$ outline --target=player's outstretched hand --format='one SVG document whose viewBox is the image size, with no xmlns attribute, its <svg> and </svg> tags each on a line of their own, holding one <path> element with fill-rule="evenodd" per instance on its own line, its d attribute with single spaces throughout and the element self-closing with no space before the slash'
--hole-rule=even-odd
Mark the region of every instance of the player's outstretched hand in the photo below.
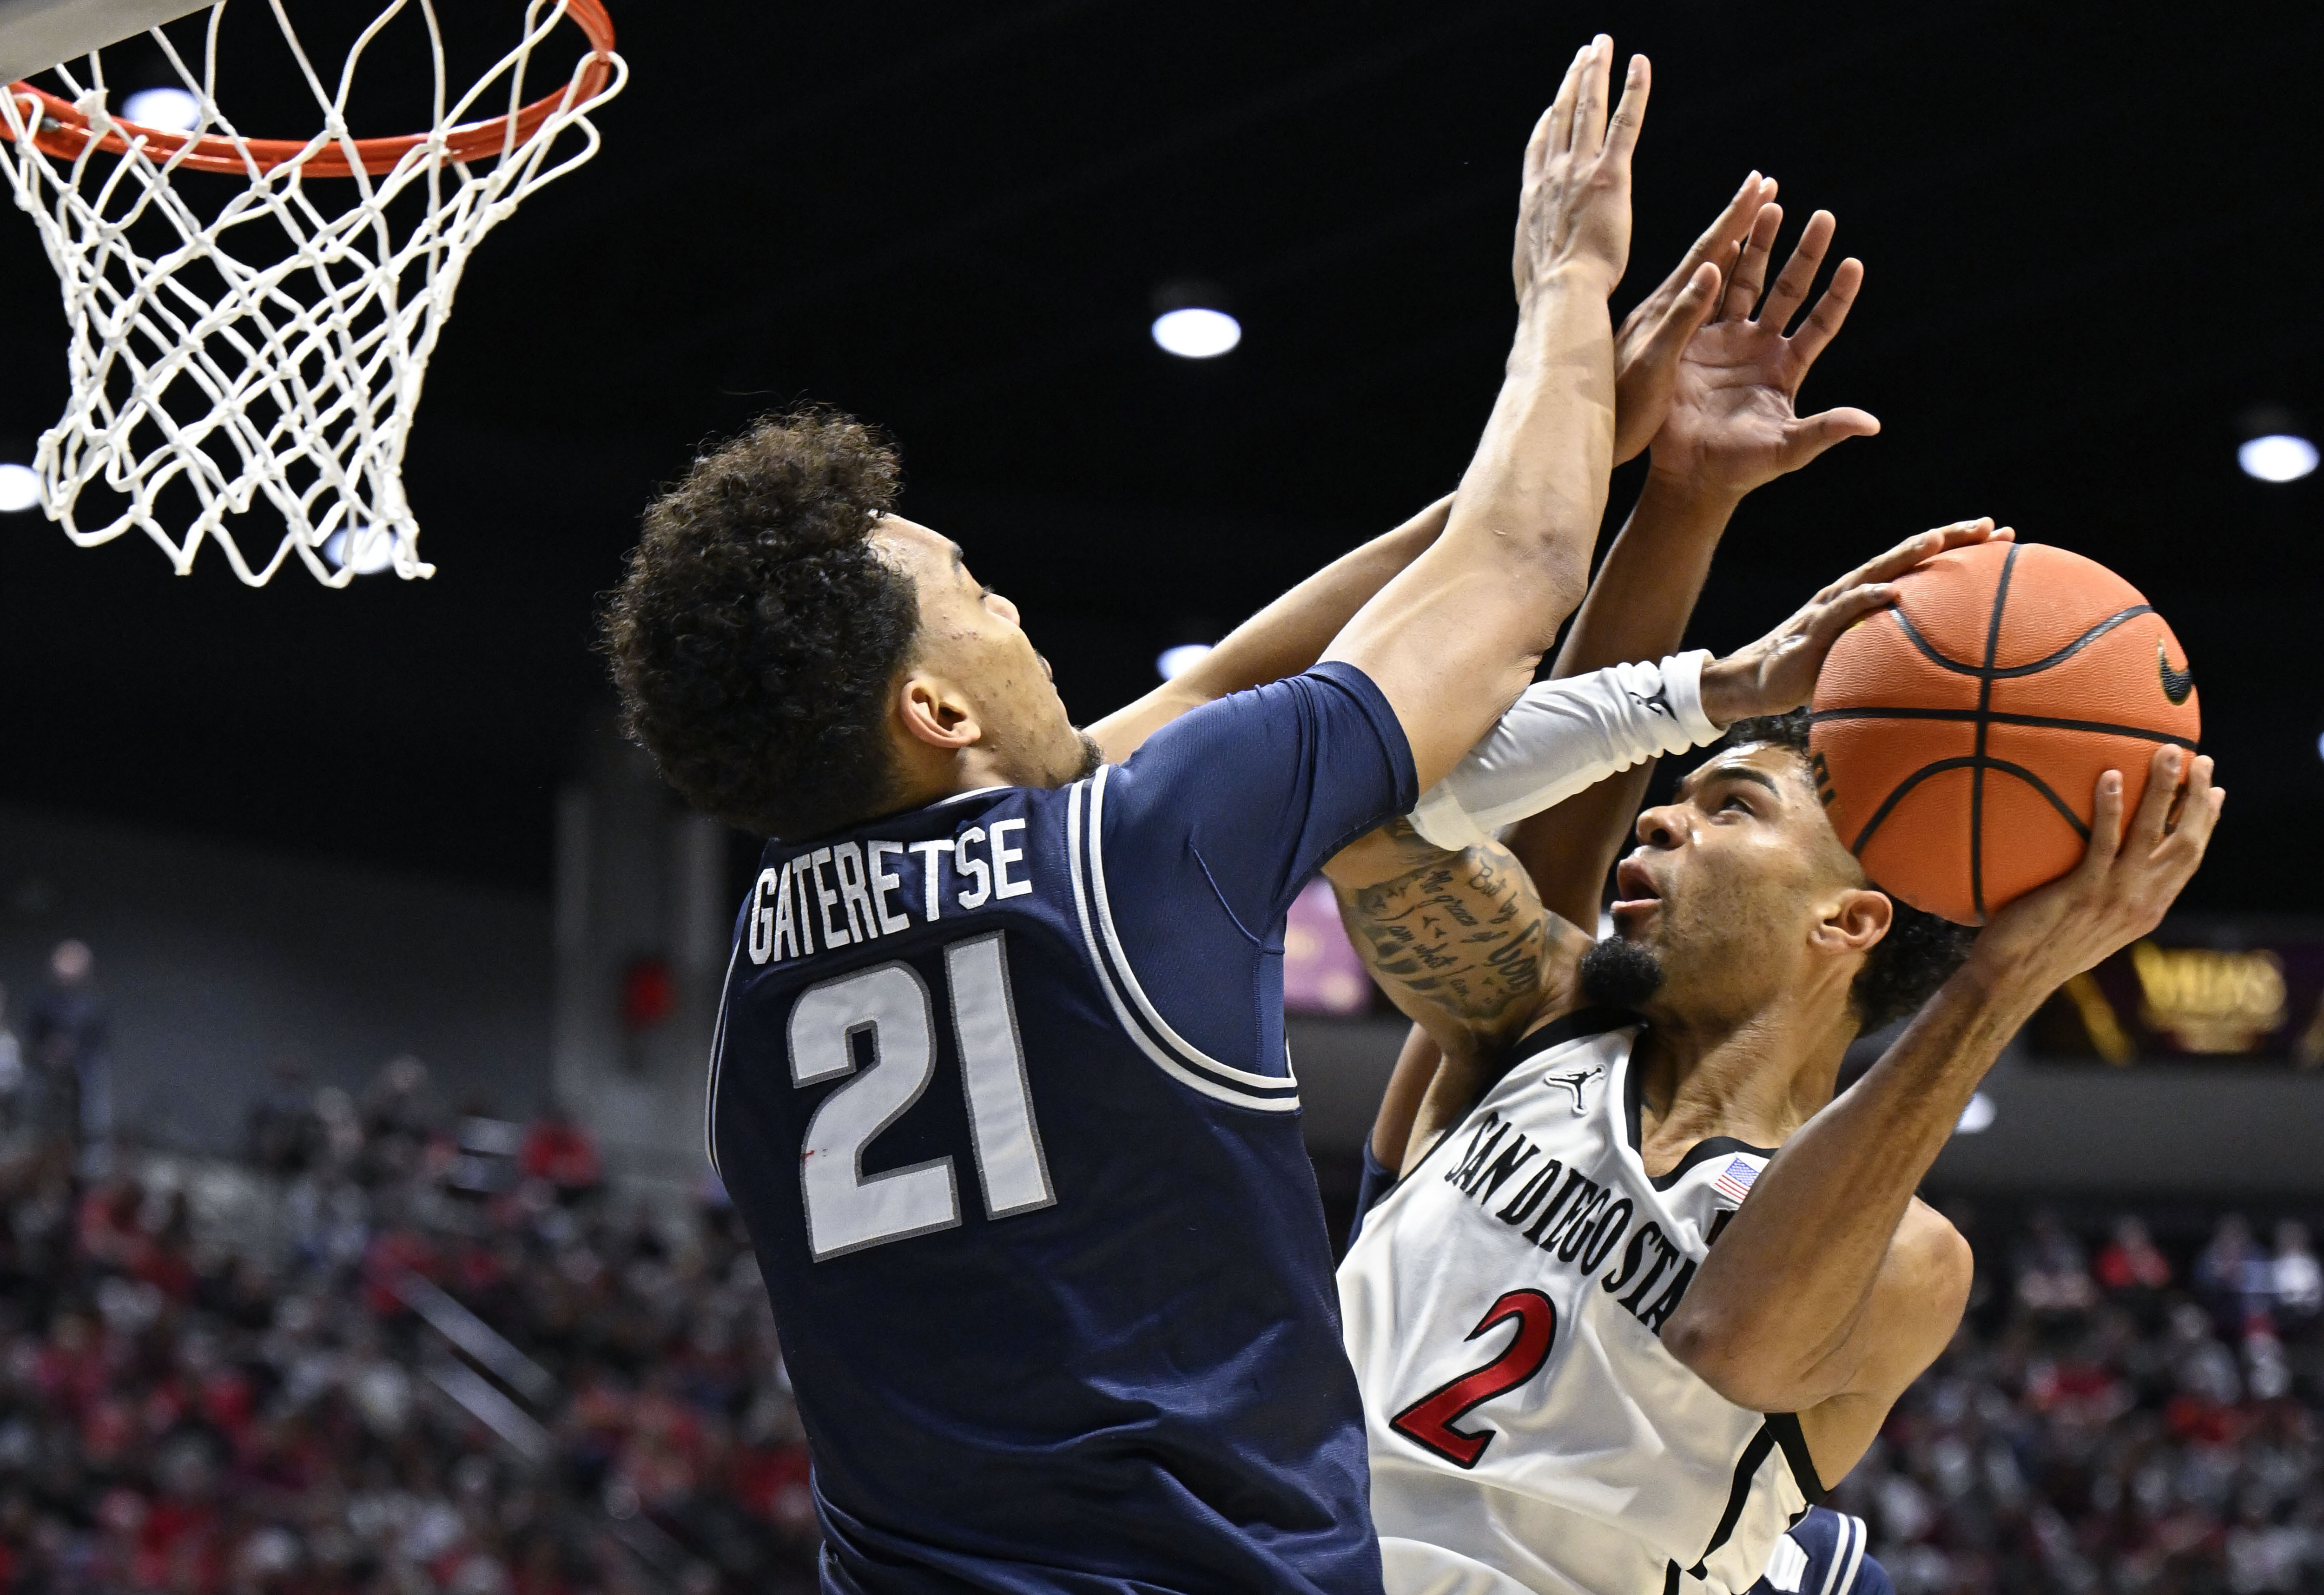
<svg viewBox="0 0 2324 1595">
<path fill-rule="evenodd" d="M 1701 681 L 1705 715 L 1720 726 L 1750 716 L 1781 713 L 1805 704 L 1812 695 L 1823 662 L 1840 635 L 1863 616 L 1895 601 L 1895 579 L 1948 549 L 1986 542 L 2014 540 L 2014 530 L 1985 518 L 1938 528 L 1912 537 L 1819 591 L 1805 606 L 1767 635 L 1731 655 L 1706 665 Z"/>
<path fill-rule="evenodd" d="M 2213 760 L 2166 744 L 2153 753 L 2144 795 L 2126 830 L 2124 825 L 2125 784 L 2121 771 L 2106 770 L 2097 782 L 2090 836 L 2082 862 L 2066 876 L 2009 904 L 1993 915 L 1972 949 L 1971 963 L 1994 980 L 2020 982 L 2028 992 L 2042 996 L 2155 928 L 2200 863 L 2223 806 L 2225 790 L 2213 785 Z"/>
<path fill-rule="evenodd" d="M 1775 201 L 1776 181 L 1753 171 L 1669 276 L 1627 316 L 1615 334 L 1617 409 L 1614 461 L 1618 466 L 1643 452 L 1665 425 L 1682 355 L 1720 299 L 1726 269 L 1733 264 L 1761 209 Z"/>
<path fill-rule="evenodd" d="M 1877 435 L 1880 423 L 1864 410 L 1840 408 L 1802 418 L 1794 407 L 1799 390 L 1812 364 L 1842 327 L 1863 281 L 1863 264 L 1852 257 L 1842 261 L 1796 333 L 1785 331 L 1806 300 L 1837 228 L 1831 212 L 1814 212 L 1775 285 L 1760 296 L 1783 215 L 1779 206 L 1761 205 L 1729 273 L 1718 314 L 1691 336 L 1676 364 L 1665 420 L 1652 440 L 1652 469 L 1696 493 L 1732 500 L 1802 466 L 1847 437 Z"/>
<path fill-rule="evenodd" d="M 1526 147 L 1513 272 L 1521 312 L 1559 273 L 1575 270 L 1591 291 L 1611 292 L 1626 268 L 1631 226 L 1631 161 L 1649 91 L 1649 67 L 1645 56 L 1631 57 L 1619 104 L 1609 116 L 1608 105 L 1613 49 L 1611 39 L 1602 33 L 1576 55 L 1551 106 L 1537 124 Z"/>
</svg>

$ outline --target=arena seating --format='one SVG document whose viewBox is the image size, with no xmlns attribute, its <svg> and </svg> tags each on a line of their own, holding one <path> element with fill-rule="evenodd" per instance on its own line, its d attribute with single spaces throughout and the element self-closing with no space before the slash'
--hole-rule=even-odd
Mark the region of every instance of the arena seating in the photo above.
<svg viewBox="0 0 2324 1595">
<path fill-rule="evenodd" d="M 247 1157 L 208 1170 L 208 1200 L 178 1162 L 117 1153 L 110 1177 L 76 1177 L 66 1162 L 22 1157 L 11 1167 L 0 1249 L 0 1590 L 445 1591 L 473 1595 L 812 1589 L 816 1536 L 802 1439 L 753 1259 L 715 1185 L 659 1204 L 615 1195 L 580 1131 L 555 1117 L 527 1128 L 436 1108 L 421 1068 L 399 1059 L 359 1103 L 336 1089 L 279 1091 L 254 1117 Z M 2052 1214 L 1963 1216 L 1980 1255 L 1977 1297 L 1957 1343 L 1908 1397 L 1832 1503 L 1873 1525 L 1873 1547 L 1904 1595 L 1960 1591 L 2305 1591 L 2324 1589 L 2324 1480 L 2319 1480 L 2320 1274 L 2301 1227 L 2280 1222 L 2263 1245 L 2246 1222 L 2175 1210 L 2122 1216 L 2085 1234 Z"/>
</svg>

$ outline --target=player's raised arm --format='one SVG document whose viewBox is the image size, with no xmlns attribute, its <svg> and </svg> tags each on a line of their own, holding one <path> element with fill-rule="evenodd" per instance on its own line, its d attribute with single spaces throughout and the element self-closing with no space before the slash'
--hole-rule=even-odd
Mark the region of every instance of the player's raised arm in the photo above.
<svg viewBox="0 0 2324 1595">
<path fill-rule="evenodd" d="M 1241 623 L 1194 668 L 1088 727 L 1109 760 L 1123 761 L 1158 728 L 1204 703 L 1307 669 L 1370 597 L 1434 543 L 1444 528 L 1453 497 L 1448 494 L 1393 530 L 1333 562 Z M 1682 366 L 1753 231 L 1759 210 L 1774 197 L 1775 184 L 1754 171 L 1659 286 L 1627 315 L 1615 337 L 1616 464 L 1634 456 L 1663 432 L 1681 388 Z M 1622 658 L 1650 658 L 1667 647 L 1600 659 L 1558 672 L 1568 675 Z M 1649 556 L 1622 557 L 1619 543 L 1608 566 L 1618 570 Z M 1660 540 L 1651 535 L 1631 539 L 1632 545 Z"/>
<path fill-rule="evenodd" d="M 2225 798 L 2212 784 L 2212 761 L 2167 745 L 2156 750 L 2141 807 L 2125 827 L 2122 775 L 2109 770 L 2098 779 L 2089 850 L 2075 871 L 2001 909 L 1978 937 L 1969 958 L 1866 1075 L 1788 1139 L 1758 1178 L 1663 1332 L 1665 1346 L 1728 1399 L 1763 1411 L 1796 1411 L 1827 1478 L 1859 1456 L 1893 1397 L 1949 1336 L 1967 1283 L 1965 1249 L 1926 1222 L 1906 1222 L 1914 1193 L 2002 1048 L 2056 987 L 2155 927 L 2200 862 Z"/>
<path fill-rule="evenodd" d="M 1363 669 L 1385 696 L 1404 730 L 1424 789 L 1453 766 L 1529 681 L 1538 660 L 1582 594 L 1611 466 L 1615 415 L 1613 354 L 1607 299 L 1627 263 L 1630 222 L 1630 162 L 1649 88 L 1646 59 L 1632 57 L 1619 106 L 1608 116 L 1612 42 L 1602 35 L 1578 55 L 1527 146 L 1514 267 L 1520 321 L 1496 407 L 1459 488 L 1443 536 L 1360 612 L 1325 654 Z"/>
<path fill-rule="evenodd" d="M 1847 258 L 1794 331 L 1837 227 L 1829 211 L 1812 215 L 1783 270 L 1761 300 L 1783 212 L 1771 202 L 1774 186 L 1753 176 L 1737 198 L 1751 206 L 1739 251 L 1728 254 L 1720 313 L 1689 337 L 1673 366 L 1664 419 L 1651 444 L 1650 470 L 1637 502 L 1600 567 L 1552 670 L 1553 678 L 1569 678 L 1619 662 L 1656 659 L 1677 650 L 1727 525 L 1744 496 L 1813 459 L 1843 438 L 1877 433 L 1878 422 L 1862 410 L 1839 409 L 1802 418 L 1795 401 L 1810 369 L 1842 326 L 1863 281 L 1862 263 Z M 1650 759 L 1517 825 L 1506 839 L 1551 910 L 1577 924 L 1595 925 L 1605 878 L 1626 839 L 1654 767 Z M 1713 248 L 1740 206 L 1732 202 L 1688 257 Z"/>
</svg>

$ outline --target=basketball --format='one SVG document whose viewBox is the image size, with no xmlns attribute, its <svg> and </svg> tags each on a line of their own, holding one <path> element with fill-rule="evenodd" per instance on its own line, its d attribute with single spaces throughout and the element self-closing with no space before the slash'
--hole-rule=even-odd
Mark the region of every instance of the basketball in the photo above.
<svg viewBox="0 0 2324 1595">
<path fill-rule="evenodd" d="M 2187 659 L 2168 625 L 2136 589 L 2100 564 L 2059 548 L 1996 542 L 1945 552 L 1898 579 L 1898 602 L 1853 625 L 1831 651 L 1812 705 L 1812 760 L 1834 828 L 1878 887 L 1913 906 L 1959 923 L 1978 924 L 2016 898 L 2068 872 L 2084 854 L 2098 777 L 2109 768 L 2123 773 L 2126 815 L 2136 811 L 2156 744 L 2197 745 L 2200 714 Z"/>
</svg>

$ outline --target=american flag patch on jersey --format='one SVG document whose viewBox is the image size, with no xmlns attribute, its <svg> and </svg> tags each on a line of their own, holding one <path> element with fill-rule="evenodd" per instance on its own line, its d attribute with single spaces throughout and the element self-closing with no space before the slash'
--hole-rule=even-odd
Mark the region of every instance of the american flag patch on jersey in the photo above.
<svg viewBox="0 0 2324 1595">
<path fill-rule="evenodd" d="M 1714 1178 L 1713 1186 L 1716 1191 L 1739 1203 L 1746 1197 L 1757 1172 L 1757 1167 L 1738 1156 Z"/>
</svg>

